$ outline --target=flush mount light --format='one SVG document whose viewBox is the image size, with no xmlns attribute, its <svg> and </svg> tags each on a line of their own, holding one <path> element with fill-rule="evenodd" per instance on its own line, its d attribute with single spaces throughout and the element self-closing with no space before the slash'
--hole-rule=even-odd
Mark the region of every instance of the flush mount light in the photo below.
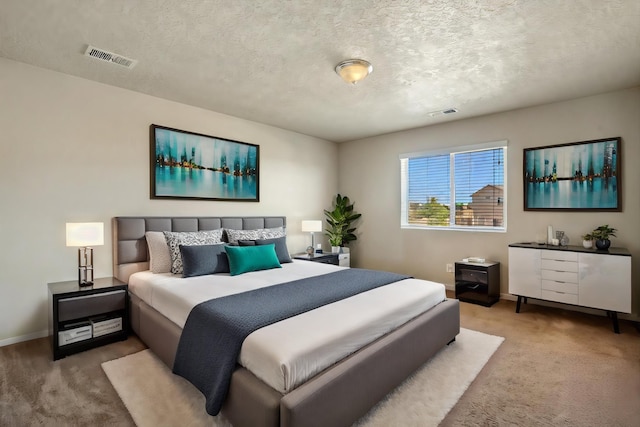
<svg viewBox="0 0 640 427">
<path fill-rule="evenodd" d="M 367 61 L 360 59 L 350 59 L 340 62 L 335 68 L 336 73 L 346 82 L 351 84 L 355 84 L 367 77 L 373 70 L 373 66 Z"/>
</svg>

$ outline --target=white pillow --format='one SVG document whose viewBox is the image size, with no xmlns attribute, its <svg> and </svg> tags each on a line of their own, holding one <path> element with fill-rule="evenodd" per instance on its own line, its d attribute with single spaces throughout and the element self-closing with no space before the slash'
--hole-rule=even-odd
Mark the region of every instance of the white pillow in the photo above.
<svg viewBox="0 0 640 427">
<path fill-rule="evenodd" d="M 283 227 L 277 227 L 275 228 L 271 228 L 247 230 L 243 230 L 225 229 L 229 243 L 232 244 L 237 244 L 238 240 L 257 240 L 277 238 L 287 236 Z"/>
<path fill-rule="evenodd" d="M 165 231 L 163 232 L 168 246 L 171 259 L 171 266 L 170 271 L 174 274 L 183 274 L 183 264 L 180 249 L 180 245 L 190 246 L 199 245 L 205 245 L 223 243 L 222 240 L 223 229 L 218 229 L 216 230 L 212 230 L 193 232 L 173 232 Z"/>
<path fill-rule="evenodd" d="M 168 245 L 163 232 L 157 231 L 147 231 L 145 234 L 149 251 L 150 261 L 150 271 L 154 273 L 168 273 L 171 269 L 171 258 Z"/>
</svg>

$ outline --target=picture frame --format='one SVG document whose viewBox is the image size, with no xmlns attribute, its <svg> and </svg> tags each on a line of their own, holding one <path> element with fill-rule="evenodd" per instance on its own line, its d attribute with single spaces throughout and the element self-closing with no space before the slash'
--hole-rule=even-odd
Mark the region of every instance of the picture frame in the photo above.
<svg viewBox="0 0 640 427">
<path fill-rule="evenodd" d="M 610 211 L 622 211 L 621 137 L 601 139 L 523 149 L 524 211 L 589 211 L 593 212 Z"/>
<path fill-rule="evenodd" d="M 259 202 L 259 145 L 151 124 L 150 129 L 150 187 L 151 199 L 180 199 L 249 202 Z"/>
</svg>

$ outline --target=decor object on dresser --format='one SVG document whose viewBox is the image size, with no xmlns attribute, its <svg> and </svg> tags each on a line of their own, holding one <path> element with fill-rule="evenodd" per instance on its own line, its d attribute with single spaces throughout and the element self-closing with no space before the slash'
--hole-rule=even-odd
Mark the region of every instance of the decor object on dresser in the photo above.
<svg viewBox="0 0 640 427">
<path fill-rule="evenodd" d="M 127 292 L 128 286 L 124 283 L 112 277 L 96 279 L 91 288 L 80 287 L 76 281 L 57 282 L 48 284 L 49 305 L 49 333 L 51 340 L 54 361 L 69 355 L 113 342 L 127 339 L 129 328 L 129 312 Z"/>
<path fill-rule="evenodd" d="M 100 222 L 92 223 L 66 223 L 66 247 L 79 247 L 78 252 L 78 284 L 81 286 L 89 286 L 93 285 L 94 272 L 93 269 L 93 248 L 90 246 L 99 246 L 104 244 L 104 224 Z"/>
<path fill-rule="evenodd" d="M 582 236 L 582 243 L 584 248 L 587 249 L 591 249 L 593 246 L 593 238 L 592 234 L 588 233 Z"/>
<path fill-rule="evenodd" d="M 195 199 L 229 201 L 259 201 L 259 146 L 243 142 L 155 125 L 150 125 L 150 144 L 151 198 Z"/>
<path fill-rule="evenodd" d="M 461 301 L 471 303 L 477 304 L 489 307 L 499 300 L 500 294 L 500 262 L 485 260 L 477 262 L 472 259 L 463 260 L 455 262 L 455 297 Z"/>
<path fill-rule="evenodd" d="M 595 240 L 596 248 L 604 251 L 609 249 L 611 243 L 609 237 L 616 237 L 616 229 L 612 228 L 607 225 L 601 225 L 592 231 L 591 236 Z"/>
<path fill-rule="evenodd" d="M 322 232 L 322 220 L 303 220 L 301 226 L 301 231 L 305 232 L 309 232 L 311 235 L 311 247 L 310 245 L 311 252 L 314 252 L 316 246 L 315 243 L 315 232 Z M 309 253 L 309 246 L 307 249 L 307 253 Z"/>
<path fill-rule="evenodd" d="M 608 252 L 585 249 L 580 246 L 556 247 L 547 247 L 543 249 L 532 243 L 509 244 L 509 293 L 517 296 L 516 313 L 520 311 L 522 301 L 527 302 L 527 298 L 532 298 L 604 310 L 612 320 L 614 332 L 619 333 L 617 312 L 631 313 L 631 254 L 626 248 L 610 248 Z"/>
<path fill-rule="evenodd" d="M 566 211 L 622 211 L 621 166 L 621 137 L 602 139 L 524 149 L 524 181 L 524 210 L 537 211 L 545 210 Z"/>
<path fill-rule="evenodd" d="M 357 240 L 357 236 L 354 233 L 357 227 L 352 227 L 352 223 L 361 217 L 361 214 L 354 211 L 354 203 L 350 203 L 349 197 L 337 194 L 334 202 L 334 206 L 332 210 L 324 210 L 328 227 L 325 231 L 334 252 L 339 252 L 341 246 L 347 246 L 352 241 Z"/>
</svg>

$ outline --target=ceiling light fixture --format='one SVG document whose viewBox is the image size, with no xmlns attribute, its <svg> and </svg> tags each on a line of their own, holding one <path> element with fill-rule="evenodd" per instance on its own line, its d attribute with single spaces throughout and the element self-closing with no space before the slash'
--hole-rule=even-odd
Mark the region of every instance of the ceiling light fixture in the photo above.
<svg viewBox="0 0 640 427">
<path fill-rule="evenodd" d="M 335 68 L 335 72 L 346 82 L 354 85 L 368 76 L 373 70 L 373 66 L 367 61 L 360 59 L 351 59 L 340 62 Z"/>
</svg>

